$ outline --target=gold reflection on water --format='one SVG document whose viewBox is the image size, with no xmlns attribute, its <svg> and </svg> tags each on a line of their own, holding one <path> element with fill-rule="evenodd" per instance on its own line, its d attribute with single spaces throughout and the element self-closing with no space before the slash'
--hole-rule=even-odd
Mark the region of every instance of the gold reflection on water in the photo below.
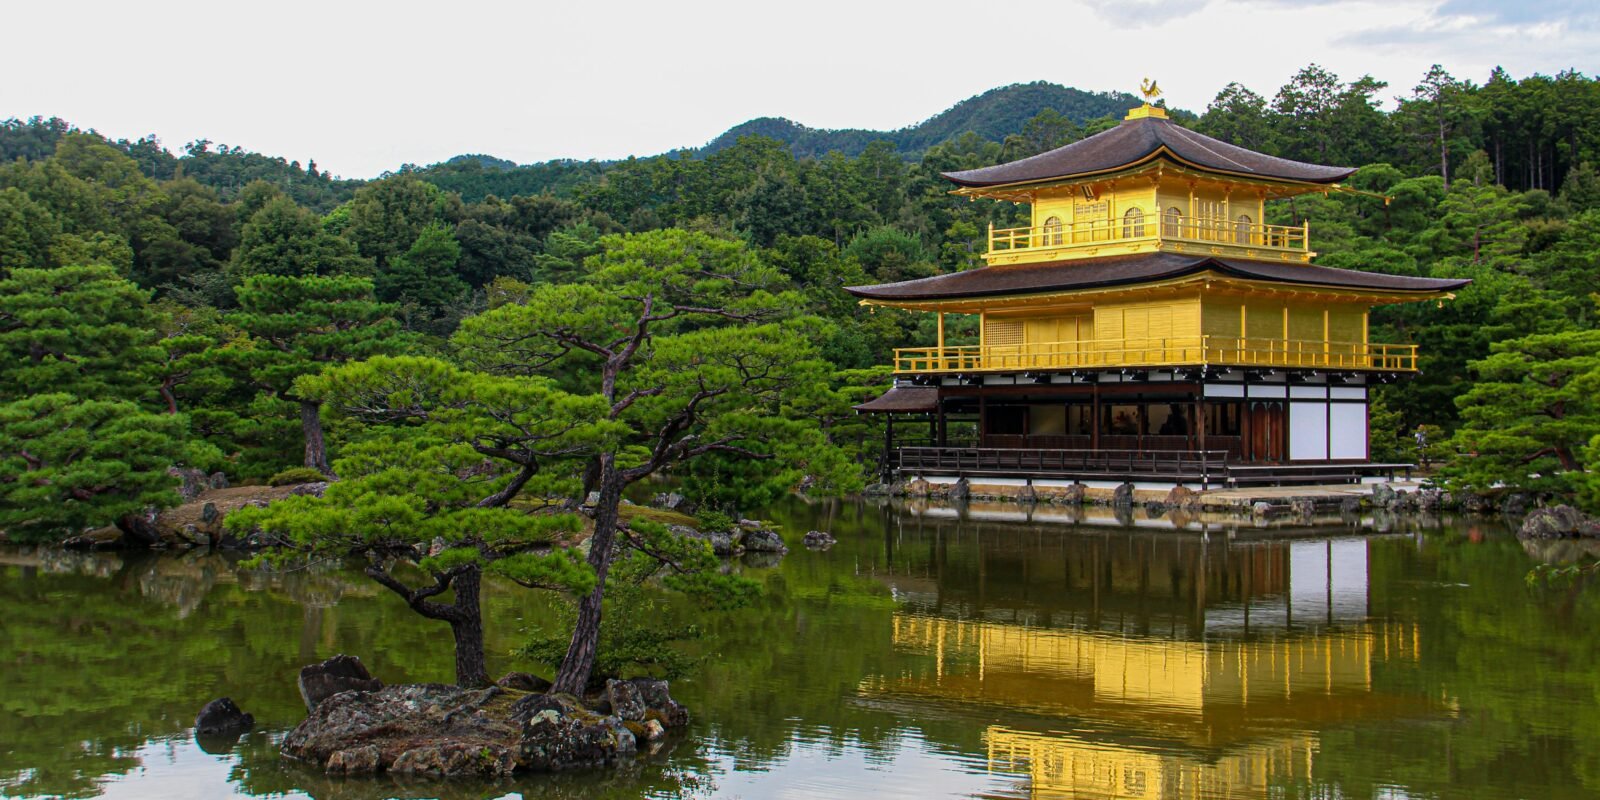
<svg viewBox="0 0 1600 800">
<path fill-rule="evenodd" d="M 991 771 L 1028 773 L 1032 797 L 1106 798 L 1185 797 L 1206 798 L 1262 797 L 1271 783 L 1307 778 L 1316 746 L 1315 728 L 1347 720 L 1409 713 L 1421 707 L 1417 700 L 1375 694 L 1372 687 L 1373 662 L 1417 659 L 1417 635 L 1414 624 L 1357 622 L 1347 629 L 1284 634 L 1276 638 L 1195 641 L 900 613 L 892 621 L 896 649 L 933 656 L 931 669 L 903 674 L 865 688 L 870 693 L 932 697 L 993 706 L 1048 718 L 1072 720 L 1073 733 L 1020 731 L 1002 724 L 986 731 Z"/>
<path fill-rule="evenodd" d="M 1201 761 L 1153 752 L 1091 742 L 1067 733 L 1038 734 L 991 726 L 985 734 L 991 770 L 1029 773 L 1031 798 L 1158 798 L 1215 800 L 1264 797 L 1275 782 L 1308 779 L 1316 745 L 1315 737 L 1304 733 L 1285 736 L 1271 742 L 1242 747 L 1212 761 Z"/>
</svg>

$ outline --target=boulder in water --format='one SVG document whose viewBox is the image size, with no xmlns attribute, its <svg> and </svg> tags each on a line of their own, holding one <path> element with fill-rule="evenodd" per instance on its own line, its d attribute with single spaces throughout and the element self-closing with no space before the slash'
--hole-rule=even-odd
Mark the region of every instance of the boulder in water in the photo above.
<svg viewBox="0 0 1600 800">
<path fill-rule="evenodd" d="M 1518 531 L 1518 537 L 1526 539 L 1570 538 L 1578 536 L 1586 521 L 1584 514 L 1565 504 L 1547 508 L 1536 509 L 1525 517 Z"/>
<path fill-rule="evenodd" d="M 1113 494 L 1112 505 L 1124 508 L 1131 508 L 1133 504 L 1134 492 L 1134 487 L 1131 483 L 1125 482 L 1116 487 Z"/>
<path fill-rule="evenodd" d="M 610 704 L 612 713 L 624 721 L 639 721 L 644 719 L 646 708 L 642 695 L 637 686 L 630 682 L 612 679 L 606 682 L 605 697 Z"/>
<path fill-rule="evenodd" d="M 372 677 L 360 660 L 354 656 L 339 654 L 317 664 L 309 665 L 301 669 L 298 682 L 300 692 L 309 712 L 314 710 L 322 701 L 333 695 L 348 691 L 375 691 L 383 687 L 382 682 Z"/>
<path fill-rule="evenodd" d="M 830 534 L 823 531 L 814 530 L 806 533 L 802 540 L 803 545 L 809 549 L 820 550 L 828 549 L 836 543 L 836 539 Z"/>
<path fill-rule="evenodd" d="M 786 553 L 787 549 L 781 537 L 776 532 L 769 529 L 763 529 L 747 532 L 740 544 L 748 551 L 755 552 Z"/>
<path fill-rule="evenodd" d="M 198 714 L 194 726 L 197 735 L 214 736 L 243 733 L 253 727 L 254 720 L 252 715 L 244 712 L 227 696 L 207 703 Z"/>
</svg>

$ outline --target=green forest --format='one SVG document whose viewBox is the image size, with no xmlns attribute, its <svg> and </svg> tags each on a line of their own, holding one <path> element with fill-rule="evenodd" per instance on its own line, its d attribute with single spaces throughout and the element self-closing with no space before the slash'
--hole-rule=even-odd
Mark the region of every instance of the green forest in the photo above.
<svg viewBox="0 0 1600 800">
<path fill-rule="evenodd" d="M 1022 224 L 1025 207 L 952 197 L 941 172 L 987 166 L 1046 151 L 1118 124 L 1123 96 L 1051 93 L 1031 83 L 982 96 L 1008 126 L 969 109 L 899 133 L 787 141 L 751 134 L 704 149 L 608 163 L 564 161 L 524 166 L 472 155 L 367 181 L 338 179 L 317 167 L 198 140 L 174 154 L 153 137 L 117 141 L 51 117 L 0 123 L 0 527 L 19 540 L 130 520 L 146 508 L 176 502 L 166 468 L 176 463 L 261 483 L 295 469 L 350 476 L 403 452 L 417 474 L 492 461 L 484 492 L 549 498 L 670 475 L 705 505 L 737 512 L 801 485 L 851 492 L 873 478 L 881 432 L 849 408 L 886 386 L 891 348 L 931 341 L 931 319 L 857 306 L 840 288 L 979 267 L 986 227 Z M 1472 278 L 1451 302 L 1390 307 L 1373 316 L 1373 340 L 1420 345 L 1422 375 L 1384 388 L 1373 413 L 1375 458 L 1446 463 L 1444 477 L 1465 489 L 1513 488 L 1600 506 L 1600 341 L 1595 290 L 1600 274 L 1600 81 L 1575 71 L 1517 78 L 1499 69 L 1479 83 L 1433 68 L 1409 89 L 1362 76 L 1349 81 L 1312 64 L 1267 93 L 1229 83 L 1201 113 L 1173 113 L 1180 124 L 1255 150 L 1316 163 L 1361 166 L 1349 184 L 1372 195 L 1306 196 L 1271 207 L 1270 224 L 1309 224 L 1321 265 L 1398 274 Z M 481 495 L 471 483 L 440 488 L 465 510 Z M 595 452 L 615 454 L 616 482 L 597 478 Z M 1074 105 L 1018 115 L 1016 108 L 1057 98 Z M 1426 426 L 1428 453 L 1416 452 L 1417 428 Z"/>
</svg>

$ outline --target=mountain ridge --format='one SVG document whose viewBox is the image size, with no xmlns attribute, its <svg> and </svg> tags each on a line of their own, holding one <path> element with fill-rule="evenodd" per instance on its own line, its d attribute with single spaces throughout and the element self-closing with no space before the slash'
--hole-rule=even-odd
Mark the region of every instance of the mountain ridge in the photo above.
<svg viewBox="0 0 1600 800">
<path fill-rule="evenodd" d="M 960 101 L 921 122 L 892 131 L 855 128 L 828 129 L 811 127 L 783 117 L 758 117 L 732 127 L 693 152 L 698 156 L 709 155 L 734 144 L 740 137 L 758 135 L 785 142 L 797 157 L 819 157 L 835 150 L 847 156 L 859 155 L 873 141 L 889 141 L 903 157 L 916 157 L 930 147 L 970 132 L 991 140 L 1003 140 L 1005 136 L 1020 132 L 1024 124 L 1042 111 L 1050 108 L 1080 126 L 1105 116 L 1117 117 L 1141 100 L 1127 92 L 1093 92 L 1043 81 L 1000 86 Z"/>
</svg>

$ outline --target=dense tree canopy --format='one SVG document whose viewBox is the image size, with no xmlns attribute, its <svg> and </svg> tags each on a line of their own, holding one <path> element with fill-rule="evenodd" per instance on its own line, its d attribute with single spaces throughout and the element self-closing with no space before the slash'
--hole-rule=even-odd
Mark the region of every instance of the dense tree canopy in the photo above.
<svg viewBox="0 0 1600 800">
<path fill-rule="evenodd" d="M 686 374 L 720 367 L 695 351 L 735 345 L 789 352 L 785 370 L 805 369 L 804 391 L 773 392 L 731 419 L 751 442 L 794 441 L 791 453 L 753 451 L 776 470 L 714 452 L 664 468 L 704 502 L 731 507 L 833 471 L 820 442 L 871 468 L 876 434 L 847 408 L 880 381 L 892 347 L 928 338 L 926 315 L 864 312 L 839 287 L 971 268 L 981 263 L 986 227 L 1019 224 L 1026 207 L 953 198 L 941 173 L 1021 158 L 1107 129 L 1130 99 L 1031 84 L 1000 89 L 892 136 L 848 131 L 816 151 L 822 132 L 804 132 L 806 145 L 782 125 L 752 128 L 785 137 L 730 136 L 701 151 L 605 163 L 554 162 L 524 168 L 479 155 L 363 181 L 338 181 L 317 167 L 199 140 L 172 154 L 152 137 L 114 141 L 53 118 L 0 122 L 0 349 L 14 380 L 0 390 L 7 403 L 60 391 L 181 419 L 191 456 L 243 477 L 264 477 L 300 462 L 326 469 L 341 454 L 323 452 L 318 402 L 294 394 L 297 378 L 382 354 L 438 357 L 474 372 L 509 375 L 490 355 L 525 357 L 522 368 L 579 395 L 652 390 L 616 413 L 640 437 L 671 418 L 672 368 Z M 1177 123 L 1270 154 L 1360 167 L 1350 185 L 1389 197 L 1311 196 L 1269 205 L 1267 223 L 1311 223 L 1322 263 L 1347 268 L 1475 280 L 1451 302 L 1382 307 L 1371 317 L 1374 339 L 1419 344 L 1424 367 L 1417 379 L 1384 389 L 1383 423 L 1398 435 L 1422 425 L 1479 430 L 1485 424 L 1476 381 L 1518 384 L 1515 341 L 1583 336 L 1596 325 L 1593 278 L 1600 254 L 1600 82 L 1576 71 L 1516 78 L 1498 69 L 1478 83 L 1434 66 L 1406 88 L 1308 65 L 1275 88 L 1228 84 L 1199 116 L 1172 110 Z M 606 387 L 607 343 L 648 315 L 640 304 L 704 293 L 717 312 L 649 321 L 650 334 Z M 1484 464 L 1512 464 L 1525 443 L 1465 432 L 1457 443 Z M 781 418 L 808 420 L 808 432 L 755 429 Z M 640 463 L 638 440 L 616 454 L 622 471 Z M 1568 446 L 1578 472 L 1592 468 L 1593 449 Z M 668 263 L 699 264 L 706 274 L 659 271 Z M 1545 471 L 1494 476 L 1513 486 Z M 735 317 L 754 334 L 718 333 Z M 950 333 L 959 340 L 970 322 L 953 318 Z"/>
</svg>

